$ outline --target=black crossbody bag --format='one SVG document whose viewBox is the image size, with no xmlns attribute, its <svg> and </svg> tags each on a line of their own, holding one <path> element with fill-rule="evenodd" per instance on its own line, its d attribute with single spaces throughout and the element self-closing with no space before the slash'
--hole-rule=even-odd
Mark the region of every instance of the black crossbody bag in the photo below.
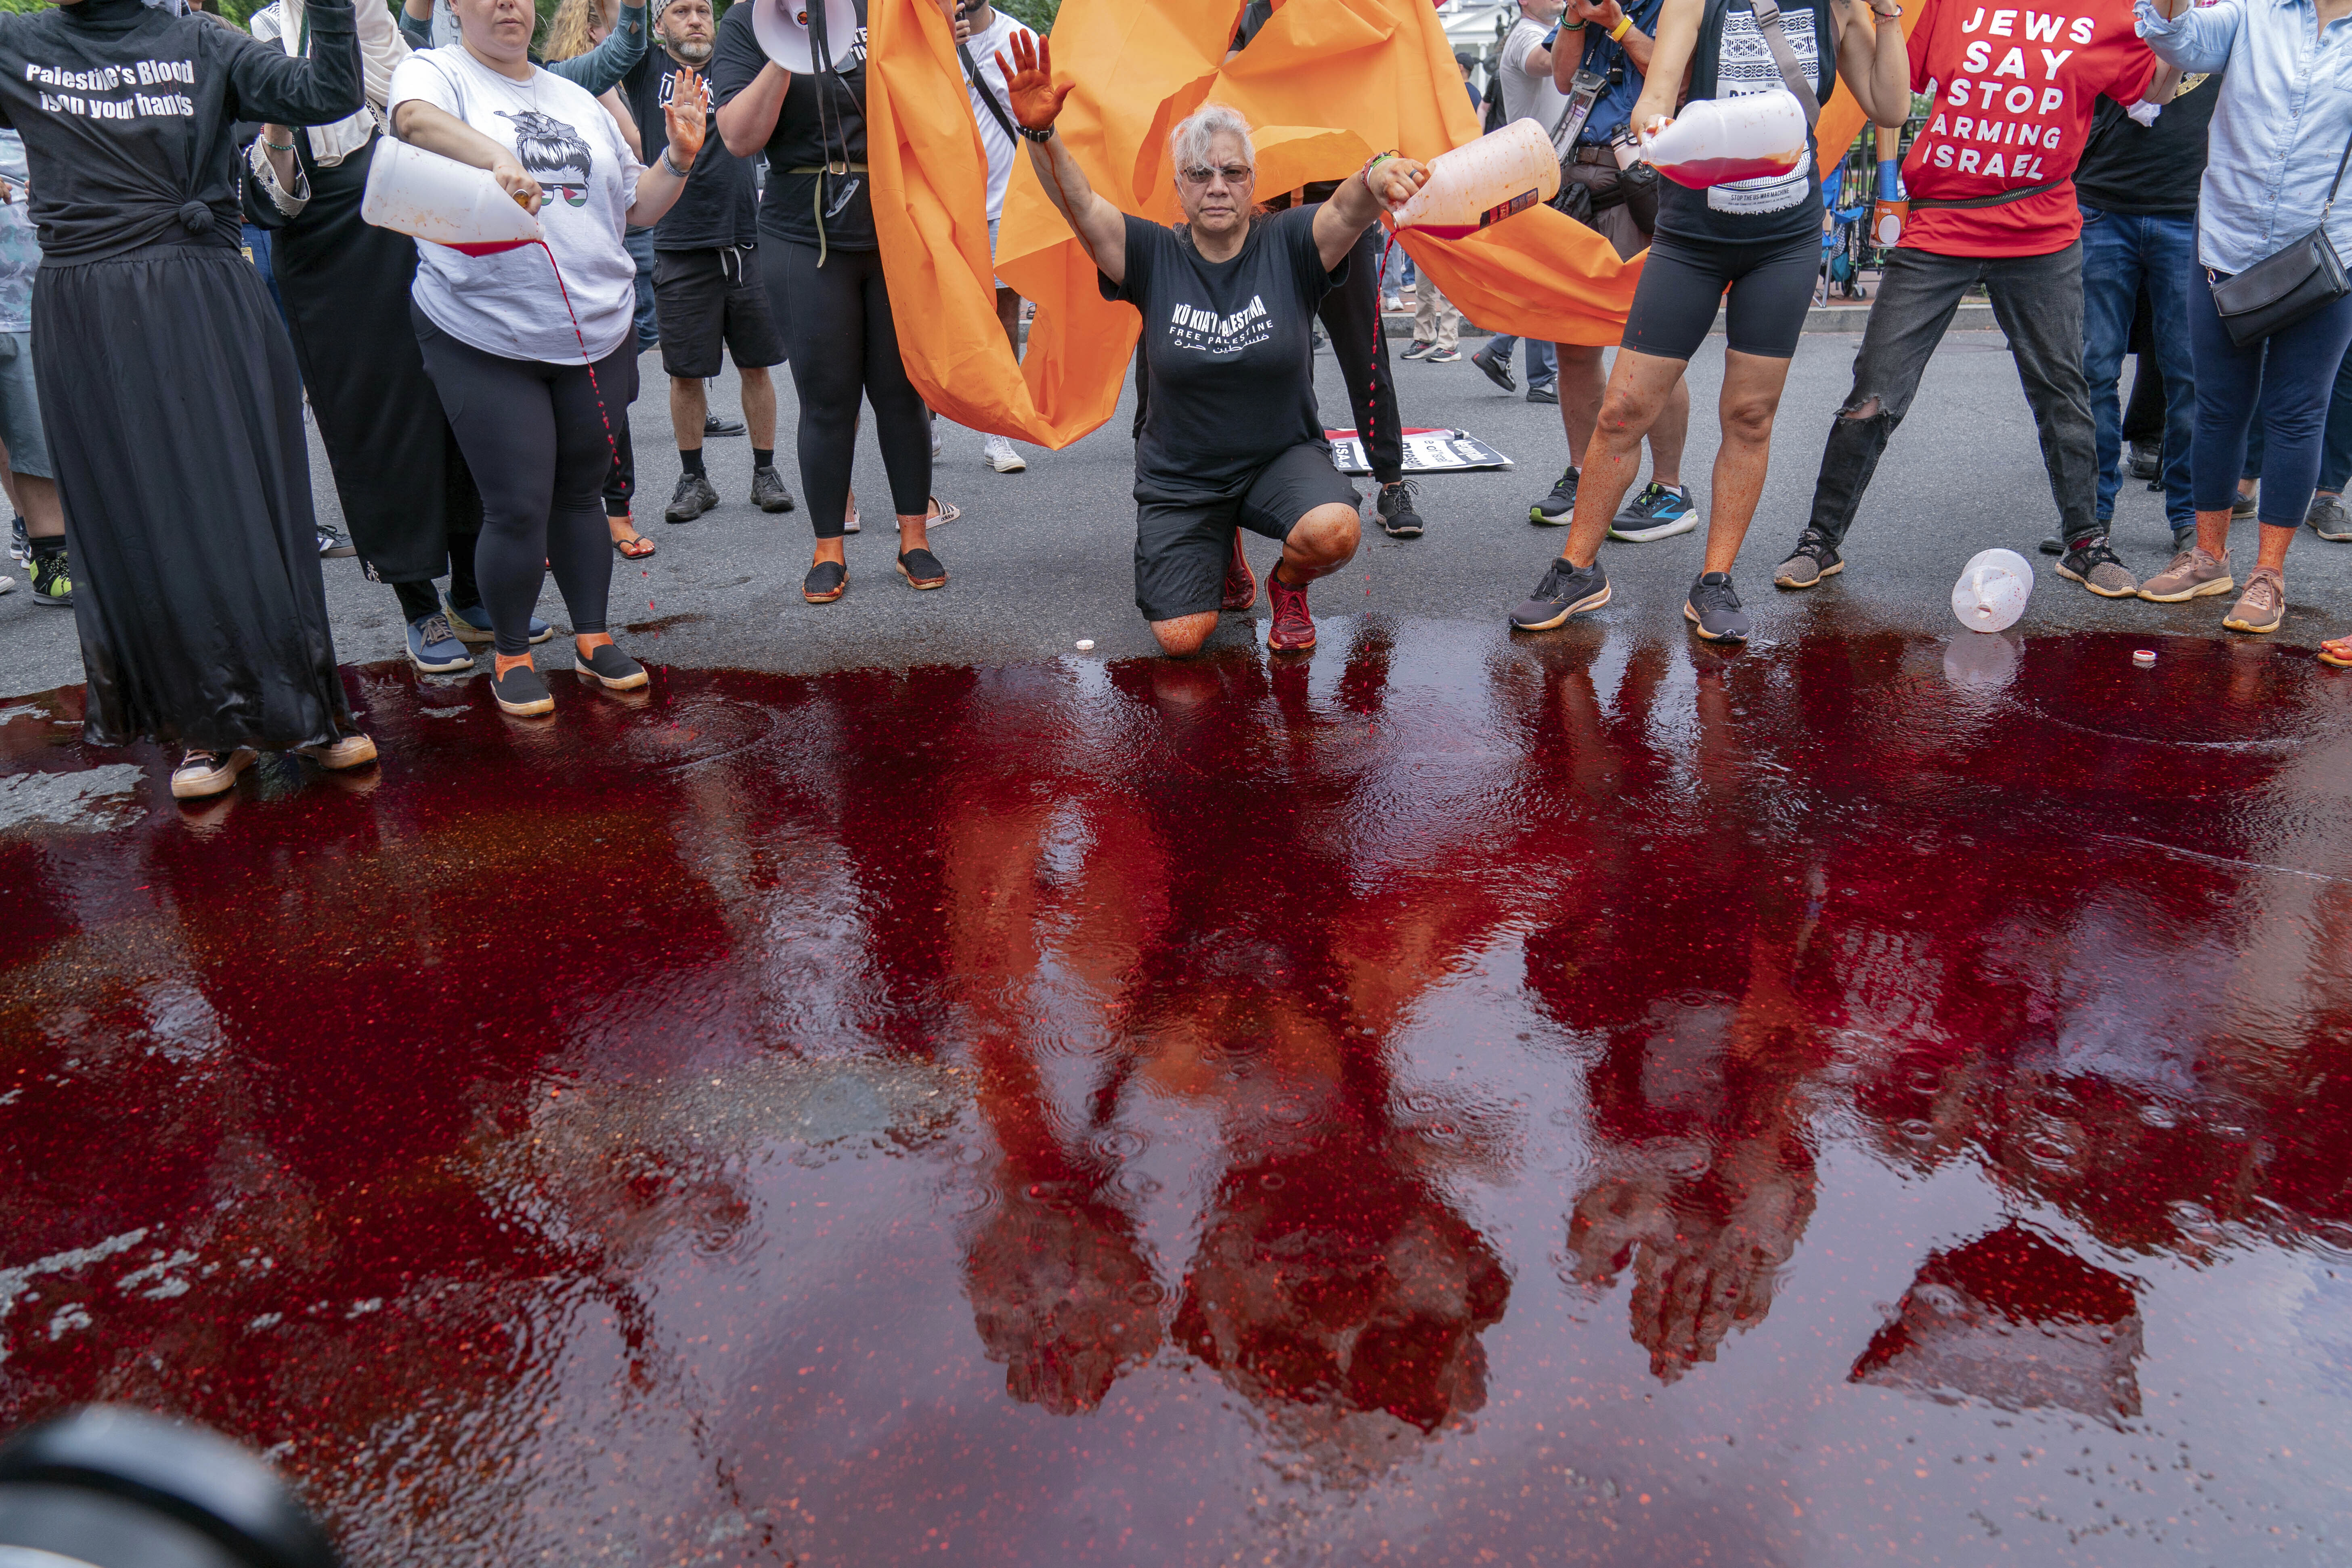
<svg viewBox="0 0 2352 1568">
<path fill-rule="evenodd" d="M 2217 279 L 2207 270 L 2216 310 L 2235 344 L 2242 349 L 2258 343 L 2278 331 L 2301 321 L 2352 292 L 2352 283 L 2326 231 L 2326 223 L 2348 164 L 2352 164 L 2352 141 L 2348 141 L 2315 227 L 2280 250 L 2226 279 Z"/>
</svg>

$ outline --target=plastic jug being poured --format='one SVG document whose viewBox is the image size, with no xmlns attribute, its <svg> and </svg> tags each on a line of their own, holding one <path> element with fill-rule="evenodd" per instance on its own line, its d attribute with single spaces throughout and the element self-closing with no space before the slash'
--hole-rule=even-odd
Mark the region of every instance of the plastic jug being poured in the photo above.
<svg viewBox="0 0 2352 1568">
<path fill-rule="evenodd" d="M 1435 157 L 1426 164 L 1427 181 L 1405 204 L 1382 216 L 1393 230 L 1412 229 L 1445 239 L 1459 239 L 1551 198 L 1559 188 L 1559 163 L 1548 133 L 1534 121 L 1521 120 Z"/>
<path fill-rule="evenodd" d="M 384 136 L 378 141 L 363 194 L 362 216 L 365 222 L 447 246 L 471 255 L 492 254 L 542 241 L 543 232 L 537 219 L 486 171 Z"/>
<path fill-rule="evenodd" d="M 1675 118 L 1655 124 L 1639 137 L 1643 158 L 1664 176 L 1689 188 L 1702 189 L 1739 181 L 1787 174 L 1805 157 L 1808 137 L 1806 111 L 1797 98 L 1783 87 L 1727 98 L 1689 101 Z"/>
</svg>

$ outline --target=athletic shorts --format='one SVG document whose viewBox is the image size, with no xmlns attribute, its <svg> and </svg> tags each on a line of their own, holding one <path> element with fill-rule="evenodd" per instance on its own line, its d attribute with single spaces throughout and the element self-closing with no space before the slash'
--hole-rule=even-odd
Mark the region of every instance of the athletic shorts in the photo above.
<svg viewBox="0 0 2352 1568">
<path fill-rule="evenodd" d="M 786 359 L 763 283 L 752 266 L 754 252 L 747 247 L 656 251 L 653 284 L 664 371 L 677 379 L 717 376 L 723 367 L 722 346 L 739 368 L 766 368 Z"/>
<path fill-rule="evenodd" d="M 5 441 L 9 467 L 16 474 L 47 479 L 54 477 L 46 441 L 35 383 L 29 331 L 0 333 L 0 441 Z"/>
<path fill-rule="evenodd" d="M 1705 342 L 1728 286 L 1727 325 L 1729 348 L 1744 353 L 1781 359 L 1793 358 L 1810 310 L 1822 252 L 1819 235 L 1810 234 L 1750 245 L 1690 241 L 1661 236 L 1653 242 L 1629 313 L 1621 346 L 1659 357 L 1687 361 Z"/>
<path fill-rule="evenodd" d="M 1302 443 L 1285 451 L 1265 465 L 1236 497 L 1180 503 L 1139 498 L 1138 534 L 1135 551 L 1136 603 L 1147 619 L 1156 622 L 1219 610 L 1236 527 L 1276 540 L 1284 540 L 1307 512 L 1327 504 L 1361 505 L 1358 490 L 1334 468 L 1328 448 L 1318 443 Z"/>
</svg>

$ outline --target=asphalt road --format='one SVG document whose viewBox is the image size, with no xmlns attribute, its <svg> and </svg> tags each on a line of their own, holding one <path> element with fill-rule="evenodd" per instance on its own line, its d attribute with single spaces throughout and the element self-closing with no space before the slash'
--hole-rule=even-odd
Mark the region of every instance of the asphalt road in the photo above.
<svg viewBox="0 0 2352 1568">
<path fill-rule="evenodd" d="M 633 425 L 641 465 L 640 527 L 660 548 L 648 563 L 615 563 L 612 619 L 625 646 L 650 662 L 809 672 L 843 668 L 1015 662 L 1061 655 L 1088 638 L 1098 659 L 1155 651 L 1132 600 L 1131 448 L 1126 407 L 1104 428 L 1061 453 L 1029 447 L 1026 473 L 1002 477 L 982 467 L 980 435 L 948 426 L 934 487 L 964 514 L 932 538 L 952 577 L 943 591 L 914 593 L 893 572 L 886 482 L 868 422 L 856 469 L 868 531 L 850 542 L 851 588 L 835 605 L 808 606 L 798 594 L 811 543 L 804 512 L 769 517 L 747 502 L 751 459 L 743 438 L 712 442 L 709 463 L 726 504 L 691 525 L 665 526 L 659 514 L 678 473 L 656 355 L 648 357 Z M 1798 353 L 1784 400 L 1774 468 L 1735 577 L 1758 623 L 1757 653 L 1802 630 L 1864 626 L 1942 633 L 1955 629 L 1948 597 L 1961 563 L 1977 550 L 2004 544 L 2029 555 L 2039 577 L 2021 632 L 2136 628 L 2219 637 L 2226 598 L 2171 606 L 2101 600 L 2055 576 L 2033 547 L 2055 521 L 2028 410 L 2000 333 L 1976 330 L 1949 335 L 1881 467 L 1848 545 L 1846 574 L 1805 595 L 1775 591 L 1769 577 L 1801 525 L 1829 415 L 1845 393 L 1855 335 L 1810 333 Z M 1511 471 L 1431 477 L 1421 492 L 1429 531 L 1417 542 L 1391 542 L 1370 525 L 1357 561 L 1316 589 L 1313 601 L 1323 622 L 1366 614 L 1457 621 L 1505 640 L 1504 613 L 1534 584 L 1562 536 L 1526 520 L 1565 459 L 1557 410 L 1498 392 L 1466 359 L 1453 365 L 1397 365 L 1408 424 L 1464 427 L 1516 459 Z M 1681 637 L 1679 608 L 1701 553 L 1700 533 L 1644 544 L 1610 543 L 1603 553 L 1617 596 L 1598 618 L 1627 632 Z M 35 605 L 17 569 L 18 589 L 0 598 L 0 689 L 26 694 L 80 679 L 70 616 Z M 2352 627 L 2352 552 L 2304 534 L 2289 561 L 2290 616 L 2279 637 L 2305 647 Z M 403 627 L 393 594 L 348 559 L 323 562 L 339 653 L 349 663 L 399 658 Z M 2170 552 L 2159 497 L 2127 480 L 2118 505 L 2116 548 L 2141 576 L 2159 570 Z M 1706 502 L 1724 341 L 1717 336 L 1692 366 L 1696 412 L 1685 473 Z M 1350 423 L 1344 392 L 1327 353 L 1318 369 L 1328 423 Z M 790 379 L 780 375 L 785 475 L 798 496 Z M 331 482 L 313 440 L 314 484 L 322 518 L 339 523 Z M 1265 633 L 1229 616 L 1213 647 Z M 712 390 L 713 405 L 736 411 L 732 374 Z M 564 626 L 562 605 L 550 582 L 541 613 Z M 2240 524 L 2240 553 L 2252 551 L 2253 523 Z M 1274 547 L 1257 541 L 1253 558 L 1270 565 Z"/>
</svg>

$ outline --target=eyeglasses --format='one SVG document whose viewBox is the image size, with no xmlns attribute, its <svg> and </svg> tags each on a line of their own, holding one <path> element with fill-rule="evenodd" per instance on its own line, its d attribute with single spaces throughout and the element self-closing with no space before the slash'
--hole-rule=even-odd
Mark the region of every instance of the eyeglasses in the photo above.
<svg viewBox="0 0 2352 1568">
<path fill-rule="evenodd" d="M 1215 167 L 1193 166 L 1179 169 L 1179 175 L 1187 184 L 1196 187 L 1205 187 L 1215 178 L 1221 177 L 1228 186 L 1238 186 L 1254 179 L 1254 168 L 1246 165 L 1231 164 Z"/>
</svg>

